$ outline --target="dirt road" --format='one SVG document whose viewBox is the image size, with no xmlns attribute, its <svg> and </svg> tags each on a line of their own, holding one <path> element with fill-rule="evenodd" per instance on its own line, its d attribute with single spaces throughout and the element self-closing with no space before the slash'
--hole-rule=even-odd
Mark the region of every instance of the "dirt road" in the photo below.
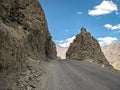
<svg viewBox="0 0 120 90">
<path fill-rule="evenodd" d="M 120 72 L 112 70 L 111 70 L 104 68 L 104 69 L 95 65 L 88 64 L 82 63 L 78 61 L 75 61 L 66 60 L 62 61 L 56 61 L 49 66 L 48 72 L 44 78 L 45 79 L 44 82 L 43 86 L 44 90 L 120 90 Z"/>
</svg>

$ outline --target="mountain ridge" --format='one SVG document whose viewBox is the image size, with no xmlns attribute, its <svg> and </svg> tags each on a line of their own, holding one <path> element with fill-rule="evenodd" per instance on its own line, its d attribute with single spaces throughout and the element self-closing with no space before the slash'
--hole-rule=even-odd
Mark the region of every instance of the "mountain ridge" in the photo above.
<svg viewBox="0 0 120 90">
<path fill-rule="evenodd" d="M 116 42 L 118 43 L 111 44 L 104 47 L 102 49 L 103 52 L 106 57 L 111 64 L 111 66 L 112 64 L 114 68 L 120 70 L 120 42 Z"/>
</svg>

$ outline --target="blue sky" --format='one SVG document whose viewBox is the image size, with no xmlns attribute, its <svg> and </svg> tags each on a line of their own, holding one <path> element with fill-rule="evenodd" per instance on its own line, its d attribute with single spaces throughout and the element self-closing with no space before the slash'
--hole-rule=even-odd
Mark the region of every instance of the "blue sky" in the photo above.
<svg viewBox="0 0 120 90">
<path fill-rule="evenodd" d="M 108 45 L 115 42 L 119 42 L 120 40 L 120 0 L 39 0 L 42 6 L 45 13 L 48 24 L 48 27 L 53 39 L 56 44 L 64 47 L 68 47 L 70 42 L 72 42 L 75 37 L 76 34 L 80 33 L 80 31 L 81 27 L 85 27 L 87 30 L 89 32 L 98 40 L 102 47 L 103 46 Z"/>
</svg>

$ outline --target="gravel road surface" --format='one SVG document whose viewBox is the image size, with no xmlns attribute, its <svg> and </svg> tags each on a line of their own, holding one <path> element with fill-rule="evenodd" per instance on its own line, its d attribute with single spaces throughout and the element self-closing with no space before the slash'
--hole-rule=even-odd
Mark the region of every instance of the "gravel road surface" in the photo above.
<svg viewBox="0 0 120 90">
<path fill-rule="evenodd" d="M 58 60 L 60 61 L 56 61 L 50 64 L 50 68 L 49 66 L 48 71 L 44 77 L 44 79 L 43 90 L 120 90 L 120 72 L 118 71 L 112 70 L 106 69 L 108 68 L 103 68 L 100 66 L 95 65 L 81 62 L 77 61 L 63 60 Z"/>
</svg>

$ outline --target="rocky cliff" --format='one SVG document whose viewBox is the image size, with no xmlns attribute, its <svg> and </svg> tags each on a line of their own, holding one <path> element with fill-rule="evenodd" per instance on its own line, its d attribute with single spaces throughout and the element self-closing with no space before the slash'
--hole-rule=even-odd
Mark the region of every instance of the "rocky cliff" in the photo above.
<svg viewBox="0 0 120 90">
<path fill-rule="evenodd" d="M 69 48 L 66 54 L 66 58 L 69 59 L 75 59 L 77 60 L 84 61 L 84 60 L 99 64 L 104 64 L 105 66 L 112 67 L 107 60 L 104 55 L 102 51 L 101 50 L 100 46 L 97 40 L 92 36 L 91 35 L 91 34 L 87 32 L 85 28 L 82 28 L 81 31 L 81 33 L 77 35 L 74 41 L 72 42 L 74 43 L 71 43 Z"/>
<path fill-rule="evenodd" d="M 50 39 L 52 38 L 48 30 L 47 24 L 44 13 L 38 1 L 39 0 L 0 0 L 0 72 L 2 73 L 6 71 L 7 74 L 9 74 L 13 72 L 20 72 L 25 70 L 29 68 L 28 62 L 39 62 L 43 60 L 52 59 L 56 59 L 57 57 L 56 48 L 54 42 Z M 8 84 L 6 83 L 8 82 L 2 82 L 1 77 L 0 79 L 0 90 L 15 90 L 13 89 L 6 89 Z M 4 89 L 1 89 L 2 84 L 4 84 L 6 85 Z M 19 90 L 23 90 L 25 89 L 21 89 Z M 5 73 L 4 77 L 6 75 Z M 19 89 L 14 89 L 17 90 Z"/>
</svg>

